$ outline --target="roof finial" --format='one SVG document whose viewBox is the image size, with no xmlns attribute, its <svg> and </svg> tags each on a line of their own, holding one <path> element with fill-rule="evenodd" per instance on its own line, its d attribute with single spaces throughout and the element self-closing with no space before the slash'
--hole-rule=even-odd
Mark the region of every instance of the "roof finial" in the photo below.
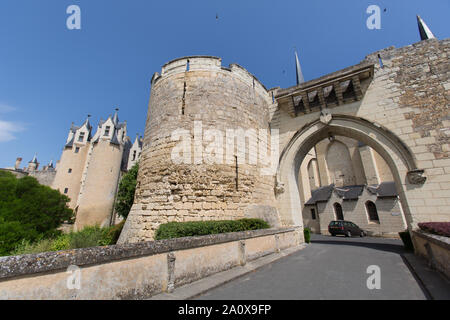
<svg viewBox="0 0 450 320">
<path fill-rule="evenodd" d="M 297 53 L 296 49 L 294 46 L 295 52 L 294 51 L 295 55 L 296 75 L 296 84 L 298 85 L 304 82 L 304 79 L 301 68 Z"/>
<path fill-rule="evenodd" d="M 431 31 L 426 24 L 418 14 L 417 17 L 417 21 L 421 40 L 425 40 L 435 38 L 434 34 Z"/>
</svg>

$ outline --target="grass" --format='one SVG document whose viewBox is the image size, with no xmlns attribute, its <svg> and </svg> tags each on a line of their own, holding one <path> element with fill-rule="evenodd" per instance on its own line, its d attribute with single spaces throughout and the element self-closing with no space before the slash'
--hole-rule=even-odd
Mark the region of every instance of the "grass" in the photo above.
<svg viewBox="0 0 450 320">
<path fill-rule="evenodd" d="M 112 245 L 116 243 L 122 229 L 124 221 L 115 226 L 101 228 L 98 226 L 89 226 L 80 231 L 64 234 L 52 239 L 43 239 L 34 243 L 30 243 L 29 241 L 22 241 L 10 255 L 34 254 L 38 253 L 73 249 L 100 246 Z"/>
</svg>

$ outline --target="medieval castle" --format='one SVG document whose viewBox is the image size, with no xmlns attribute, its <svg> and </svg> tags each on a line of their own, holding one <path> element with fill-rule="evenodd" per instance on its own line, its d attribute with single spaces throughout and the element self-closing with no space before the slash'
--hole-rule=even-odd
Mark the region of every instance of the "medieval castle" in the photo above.
<svg viewBox="0 0 450 320">
<path fill-rule="evenodd" d="M 331 220 L 343 219 L 352 221 L 373 234 L 392 235 L 406 228 L 413 229 L 423 221 L 448 221 L 450 200 L 450 116 L 448 111 L 450 83 L 450 39 L 438 41 L 422 20 L 417 16 L 422 41 L 402 48 L 391 47 L 371 54 L 358 64 L 304 83 L 297 58 L 297 85 L 289 88 L 267 88 L 239 64 L 222 67 L 220 58 L 208 56 L 183 57 L 166 63 L 153 78 L 135 200 L 118 243 L 152 240 L 156 229 L 161 223 L 173 221 L 236 219 L 246 217 L 258 217 L 266 220 L 274 227 L 281 226 L 310 227 L 314 232 L 328 233 L 327 226 Z M 275 170 L 266 170 L 272 161 Z"/>
<path fill-rule="evenodd" d="M 25 170 L 19 170 L 20 162 L 16 163 L 16 170 L 33 176 L 70 197 L 70 207 L 76 211 L 75 229 L 94 224 L 109 225 L 116 222 L 113 207 L 121 175 L 140 159 L 140 166 L 134 203 L 118 243 L 152 240 L 156 229 L 162 222 L 179 221 L 235 219 L 246 217 L 257 217 L 267 220 L 273 227 L 284 226 L 308 227 L 314 232 L 326 234 L 329 222 L 338 219 L 351 220 L 374 235 L 390 236 L 424 221 L 448 221 L 450 200 L 450 116 L 448 110 L 450 95 L 449 39 L 438 41 L 418 16 L 419 30 L 422 41 L 402 48 L 391 47 L 371 54 L 358 64 L 304 83 L 299 62 L 296 54 L 297 85 L 285 89 L 277 87 L 269 89 L 240 65 L 221 66 L 221 58 L 209 56 L 184 57 L 166 63 L 153 78 L 144 139 L 136 138 L 133 145 L 127 135 L 126 123 L 119 121 L 117 112 L 105 121 L 100 121 L 94 136 L 88 119 L 79 127 L 72 125 L 60 160 L 54 169 L 52 163 L 39 171 L 36 156 Z"/>
<path fill-rule="evenodd" d="M 92 127 L 88 119 L 80 126 L 76 126 L 72 123 L 61 157 L 54 168 L 52 162 L 41 170 L 36 156 L 28 163 L 28 167 L 20 169 L 21 158 L 17 159 L 15 166 L 11 171 L 19 176 L 29 175 L 35 177 L 40 183 L 58 190 L 70 198 L 69 207 L 73 209 L 76 217 L 74 229 L 79 230 L 85 226 L 97 224 L 103 226 L 115 224 L 119 218 L 114 213 L 113 208 L 121 176 L 131 168 L 139 159 L 142 148 L 142 139 L 137 135 L 133 143 L 127 135 L 127 129 L 126 122 L 119 122 L 117 108 L 115 114 L 99 122 L 95 134 L 92 134 Z"/>
</svg>

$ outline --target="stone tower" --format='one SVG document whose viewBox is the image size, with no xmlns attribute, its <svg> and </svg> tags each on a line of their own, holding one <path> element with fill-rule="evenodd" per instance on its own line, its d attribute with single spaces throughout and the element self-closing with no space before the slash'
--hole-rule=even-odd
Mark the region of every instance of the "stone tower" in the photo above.
<svg viewBox="0 0 450 320">
<path fill-rule="evenodd" d="M 75 230 L 79 230 L 85 226 L 97 224 L 103 226 L 111 224 L 113 206 L 121 173 L 126 167 L 127 155 L 123 152 L 128 150 L 129 139 L 126 135 L 126 122 L 120 123 L 117 112 L 105 121 L 99 121 L 95 135 L 91 135 L 92 127 L 88 119 L 79 127 L 72 124 L 56 173 L 52 188 L 60 190 L 71 199 L 69 205 L 76 212 Z"/>
<path fill-rule="evenodd" d="M 155 73 L 152 79 L 152 86 L 134 204 L 126 221 L 119 243 L 152 240 L 156 229 L 160 224 L 172 221 L 217 220 L 262 216 L 274 225 L 278 224 L 278 215 L 274 205 L 273 176 L 261 174 L 264 165 L 260 154 L 268 151 L 270 135 L 269 128 L 269 108 L 272 103 L 272 97 L 265 88 L 253 75 L 237 64 L 222 68 L 220 57 L 194 56 L 176 59 L 164 65 L 161 74 Z M 267 138 L 259 134 L 260 130 L 267 134 Z M 182 159 L 177 159 L 176 154 L 182 154 Z M 241 155 L 245 148 L 245 158 Z"/>
<path fill-rule="evenodd" d="M 122 162 L 124 150 L 124 145 L 127 141 L 126 136 L 126 122 L 120 123 L 116 108 L 116 113 L 105 121 L 101 121 L 98 126 L 96 133 L 93 137 L 89 147 L 88 156 L 82 175 L 80 193 L 77 204 L 78 208 L 76 217 L 75 230 L 78 230 L 87 225 L 93 225 L 98 224 L 101 226 L 109 225 L 111 221 L 116 192 L 121 174 Z"/>
<path fill-rule="evenodd" d="M 78 198 L 81 186 L 80 182 L 87 158 L 90 145 L 92 127 L 87 118 L 84 123 L 80 127 L 76 126 L 72 123 L 58 166 L 56 175 L 52 185 L 52 188 L 59 190 L 70 198 L 69 207 L 76 210 Z"/>
</svg>

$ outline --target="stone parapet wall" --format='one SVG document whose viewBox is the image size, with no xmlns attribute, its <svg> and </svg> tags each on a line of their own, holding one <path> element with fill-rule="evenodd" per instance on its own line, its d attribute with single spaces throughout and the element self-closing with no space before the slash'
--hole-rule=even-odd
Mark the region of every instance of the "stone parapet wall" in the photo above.
<svg viewBox="0 0 450 320">
<path fill-rule="evenodd" d="M 421 231 L 412 231 L 412 238 L 414 245 L 415 253 L 427 259 L 430 267 L 439 271 L 450 280 L 450 238 L 431 234 Z"/>
<path fill-rule="evenodd" d="M 281 229 L 269 229 L 165 240 L 71 250 L 0 258 L 0 299 L 138 299 L 147 298 L 158 293 L 171 291 L 176 287 L 198 280 L 209 275 L 235 267 L 262 256 L 299 245 L 303 240 L 301 232 L 294 228 L 283 228 Z M 68 289 L 67 284 L 71 274 L 66 272 L 70 265 L 80 267 L 80 289 Z"/>
</svg>

